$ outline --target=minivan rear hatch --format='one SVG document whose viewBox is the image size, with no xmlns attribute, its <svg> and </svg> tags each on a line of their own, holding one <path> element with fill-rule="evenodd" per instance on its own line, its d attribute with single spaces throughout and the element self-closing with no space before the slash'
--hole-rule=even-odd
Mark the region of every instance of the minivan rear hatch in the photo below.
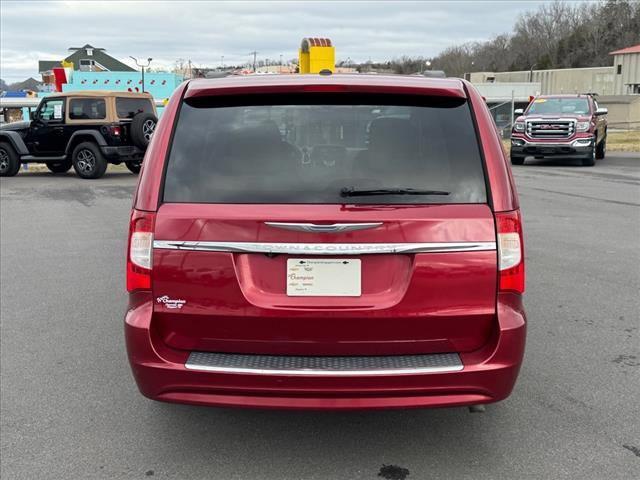
<svg viewBox="0 0 640 480">
<path fill-rule="evenodd" d="M 381 355 L 471 351 L 483 345 L 491 333 L 495 319 L 497 272 L 494 217 L 489 205 L 481 155 L 469 106 L 464 98 L 434 96 L 321 93 L 198 97 L 183 99 L 166 167 L 162 202 L 156 214 L 153 263 L 154 327 L 166 344 L 177 349 L 219 352 L 290 355 Z"/>
</svg>

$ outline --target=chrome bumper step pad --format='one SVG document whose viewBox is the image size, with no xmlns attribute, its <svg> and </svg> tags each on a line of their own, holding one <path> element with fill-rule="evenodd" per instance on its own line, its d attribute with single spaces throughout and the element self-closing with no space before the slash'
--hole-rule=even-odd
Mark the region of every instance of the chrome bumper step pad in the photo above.
<svg viewBox="0 0 640 480">
<path fill-rule="evenodd" d="M 460 371 L 464 368 L 458 353 L 445 353 L 422 355 L 368 356 L 291 356 L 257 355 L 199 352 L 191 352 L 185 365 L 186 369 L 226 373 L 240 373 L 260 375 L 342 376 L 360 376 L 417 374 Z"/>
</svg>

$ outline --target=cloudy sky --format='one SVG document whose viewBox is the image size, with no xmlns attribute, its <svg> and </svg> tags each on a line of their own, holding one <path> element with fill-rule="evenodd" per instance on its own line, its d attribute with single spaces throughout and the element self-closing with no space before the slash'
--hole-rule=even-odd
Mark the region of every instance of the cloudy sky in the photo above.
<svg viewBox="0 0 640 480">
<path fill-rule="evenodd" d="M 171 67 L 177 59 L 191 59 L 196 66 L 219 66 L 223 55 L 225 64 L 241 64 L 249 61 L 249 52 L 257 49 L 259 58 L 269 58 L 277 61 L 282 53 L 285 60 L 296 57 L 300 40 L 306 36 L 322 36 L 331 38 L 336 48 L 338 59 L 358 61 L 391 59 L 403 55 L 433 56 L 450 45 L 470 41 L 487 39 L 496 34 L 510 31 L 519 14 L 537 8 L 543 1 L 450 1 L 446 2 L 358 1 L 281 2 L 263 1 L 244 2 L 180 1 L 22 1 L 1 0 L 0 8 L 0 77 L 9 83 L 32 76 L 38 78 L 37 63 L 39 59 L 61 59 L 68 55 L 67 48 L 86 44 L 106 48 L 109 54 L 129 64 L 129 55 L 141 58 L 152 57 L 154 67 Z"/>
</svg>

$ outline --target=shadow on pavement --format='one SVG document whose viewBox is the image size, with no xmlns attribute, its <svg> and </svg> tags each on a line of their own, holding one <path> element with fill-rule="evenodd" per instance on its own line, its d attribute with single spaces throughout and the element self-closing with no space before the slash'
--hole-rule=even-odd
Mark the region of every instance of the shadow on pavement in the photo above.
<svg viewBox="0 0 640 480">
<path fill-rule="evenodd" d="M 166 455 L 172 456 L 176 445 L 180 445 L 184 462 L 200 466 L 205 458 L 241 458 L 248 455 L 246 463 L 242 467 L 245 478 L 278 476 L 278 470 L 295 465 L 304 465 L 319 478 L 349 478 L 349 469 L 369 465 L 371 470 L 358 472 L 365 478 L 375 478 L 383 464 L 397 466 L 400 470 L 439 464 L 440 470 L 465 470 L 477 461 L 495 456 L 495 446 L 489 439 L 499 435 L 503 416 L 508 414 L 509 405 L 505 402 L 487 406 L 487 413 L 471 414 L 466 407 L 453 408 L 339 412 L 257 410 L 199 407 L 158 403 L 147 413 L 158 422 L 158 434 L 172 438 L 172 445 L 166 444 Z M 413 472 L 412 477 L 423 478 L 427 472 Z M 306 478 L 303 470 L 297 478 Z M 281 477 L 293 478 L 291 472 Z"/>
</svg>

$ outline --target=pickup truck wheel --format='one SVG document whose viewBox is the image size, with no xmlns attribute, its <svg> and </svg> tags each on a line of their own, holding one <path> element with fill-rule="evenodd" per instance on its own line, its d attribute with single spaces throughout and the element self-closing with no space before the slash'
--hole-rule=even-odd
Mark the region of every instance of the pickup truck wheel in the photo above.
<svg viewBox="0 0 640 480">
<path fill-rule="evenodd" d="M 46 164 L 47 168 L 53 173 L 65 173 L 72 167 L 72 163 L 71 160 L 66 160 L 62 162 L 50 163 Z"/>
<path fill-rule="evenodd" d="M 515 156 L 511 155 L 510 158 L 512 166 L 513 165 L 523 165 L 525 160 L 525 157 L 519 156 Z"/>
<path fill-rule="evenodd" d="M 129 161 L 125 162 L 127 169 L 128 169 L 133 173 L 138 175 L 141 169 L 141 161 Z"/>
<path fill-rule="evenodd" d="M 606 150 L 606 135 L 601 142 L 597 145 L 596 150 L 596 159 L 603 159 L 605 158 Z"/>
<path fill-rule="evenodd" d="M 134 116 L 132 120 L 130 133 L 132 141 L 136 146 L 142 150 L 146 149 L 152 137 L 158 120 L 156 116 L 150 113 L 139 113 Z"/>
<path fill-rule="evenodd" d="M 590 153 L 587 157 L 582 159 L 582 165 L 585 166 L 593 166 L 595 165 L 596 153 L 596 148 L 597 147 L 593 146 Z"/>
<path fill-rule="evenodd" d="M 80 178 L 89 179 L 93 179 L 100 178 L 105 172 L 108 165 L 97 145 L 91 142 L 83 142 L 76 146 L 72 155 L 72 161 L 74 169 Z"/>
<path fill-rule="evenodd" d="M 18 155 L 10 144 L 6 143 L 0 143 L 0 176 L 2 177 L 15 176 L 18 172 L 20 168 L 20 164 Z"/>
</svg>

